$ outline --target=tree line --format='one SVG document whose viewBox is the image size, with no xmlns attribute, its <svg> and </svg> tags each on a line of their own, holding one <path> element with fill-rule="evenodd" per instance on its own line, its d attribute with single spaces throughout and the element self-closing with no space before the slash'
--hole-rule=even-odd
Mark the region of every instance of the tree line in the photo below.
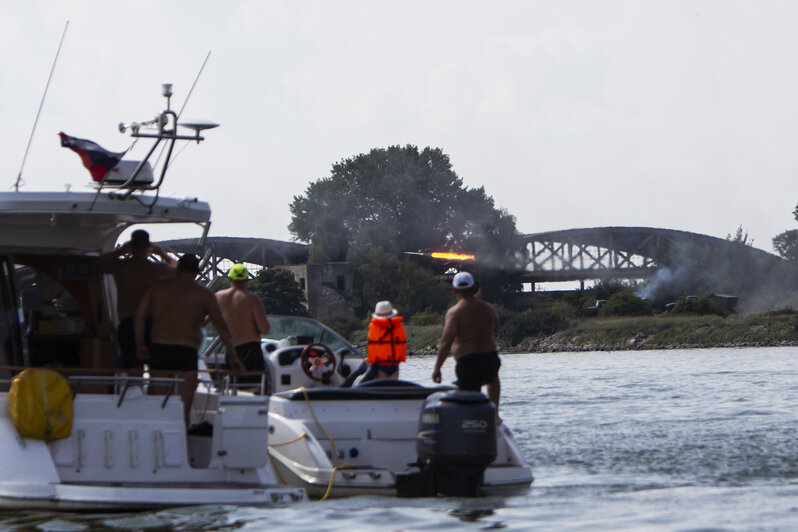
<svg viewBox="0 0 798 532">
<path fill-rule="evenodd" d="M 633 283 L 600 283 L 589 290 L 562 297 L 555 302 L 546 297 L 532 298 L 521 296 L 521 274 L 524 264 L 524 250 L 514 217 L 504 209 L 498 208 L 483 187 L 469 188 L 454 171 L 449 157 L 438 148 L 419 148 L 411 144 L 378 149 L 333 163 L 330 175 L 312 182 L 302 194 L 292 197 L 290 231 L 296 240 L 309 244 L 309 262 L 348 261 L 352 266 L 362 306 L 356 310 L 358 319 L 366 319 L 377 301 L 389 299 L 411 323 L 436 323 L 453 301 L 452 291 L 443 278 L 454 267 L 461 266 L 473 272 L 480 281 L 484 298 L 497 306 L 504 320 L 504 336 L 514 340 L 535 331 L 548 332 L 564 327 L 568 319 L 579 316 L 583 309 L 601 299 L 609 302 L 600 313 L 607 316 L 663 312 L 666 304 L 682 301 L 676 311 L 719 313 L 712 305 L 695 305 L 695 299 L 685 300 L 687 294 L 700 294 L 704 300 L 719 290 L 738 291 L 754 286 L 750 281 L 757 264 L 744 267 L 744 254 L 733 246 L 722 252 L 693 244 L 689 249 L 662 249 L 657 263 L 681 274 L 659 284 L 645 297 L 641 297 L 641 286 Z M 263 297 L 267 312 L 278 314 L 306 314 L 302 292 L 287 271 L 271 269 L 260 272 L 250 287 Z M 779 234 L 772 242 L 780 255 L 795 262 L 798 258 L 798 229 Z M 477 261 L 460 265 L 429 258 L 431 250 L 474 254 Z M 727 239 L 743 247 L 751 245 L 741 227 Z M 688 254 L 694 261 L 682 260 Z"/>
<path fill-rule="evenodd" d="M 518 269 L 522 249 L 514 217 L 505 210 L 498 208 L 483 187 L 468 188 L 453 170 L 449 157 L 438 148 L 407 145 L 376 149 L 332 164 L 331 174 L 310 184 L 302 195 L 294 196 L 290 209 L 292 217 L 289 229 L 297 240 L 310 244 L 310 262 L 347 261 L 353 266 L 356 284 L 362 295 L 358 316 L 365 317 L 377 301 L 390 300 L 406 317 L 425 312 L 442 313 L 451 302 L 452 292 L 440 278 L 453 264 L 432 259 L 421 254 L 437 251 L 474 254 L 479 261 L 468 265 L 480 279 L 486 299 L 505 304 L 520 288 Z"/>
</svg>

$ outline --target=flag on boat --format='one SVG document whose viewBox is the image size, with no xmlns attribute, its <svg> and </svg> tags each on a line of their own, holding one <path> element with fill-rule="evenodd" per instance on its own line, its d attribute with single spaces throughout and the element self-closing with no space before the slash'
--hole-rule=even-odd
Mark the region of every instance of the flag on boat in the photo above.
<svg viewBox="0 0 798 532">
<path fill-rule="evenodd" d="M 107 173 L 120 162 L 125 152 L 117 153 L 106 150 L 93 141 L 72 137 L 60 131 L 61 146 L 69 148 L 79 155 L 85 168 L 89 170 L 94 181 L 97 182 L 102 182 Z"/>
</svg>

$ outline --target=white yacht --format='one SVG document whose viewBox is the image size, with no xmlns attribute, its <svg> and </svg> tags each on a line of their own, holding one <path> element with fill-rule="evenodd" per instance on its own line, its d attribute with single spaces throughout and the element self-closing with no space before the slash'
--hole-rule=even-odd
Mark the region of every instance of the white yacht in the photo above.
<svg viewBox="0 0 798 532">
<path fill-rule="evenodd" d="M 122 162 L 111 171 L 119 173 L 116 188 L 100 182 L 95 192 L 0 192 L 0 448 L 0 509 L 113 510 L 201 504 L 285 505 L 306 499 L 303 488 L 282 486 L 268 458 L 268 395 L 237 394 L 228 387 L 204 388 L 193 403 L 192 418 L 205 421 L 213 428 L 205 435 L 187 435 L 180 396 L 174 392 L 178 379 L 126 375 L 115 369 L 115 312 L 113 280 L 93 267 L 98 255 L 113 249 L 121 233 L 134 224 L 196 223 L 207 234 L 211 214 L 208 204 L 193 198 L 178 200 L 157 195 L 168 161 L 168 154 L 159 180 L 153 180 L 149 162 Z M 54 408 L 44 377 L 68 388 L 64 399 L 72 405 L 60 412 L 67 430 L 58 436 L 49 429 L 38 435 L 29 435 L 22 426 L 44 421 L 45 412 L 12 416 L 19 403 L 43 401 L 45 410 Z M 119 127 L 131 130 L 133 137 L 151 139 L 156 146 L 163 141 L 170 155 L 175 141 L 198 142 L 207 124 L 189 124 L 195 133 L 183 136 L 178 132 L 177 115 L 168 108 L 152 121 Z M 166 393 L 158 395 L 144 393 L 158 386 Z M 165 85 L 164 96 L 171 97 L 171 90 Z"/>
<path fill-rule="evenodd" d="M 371 380 L 363 354 L 333 330 L 310 318 L 270 316 L 271 332 L 263 340 L 272 394 L 269 412 L 269 454 L 282 483 L 305 488 L 312 498 L 322 498 L 361 495 L 411 496 L 499 494 L 527 490 L 535 478 L 507 423 L 495 426 L 495 411 L 485 396 L 479 393 L 457 392 L 450 386 L 426 387 L 404 380 Z M 429 467 L 431 455 L 449 454 L 457 466 L 450 468 Z M 220 346 L 216 342 L 204 356 L 211 366 L 218 357 Z M 473 473 L 470 466 L 475 458 L 485 471 Z M 488 446 L 488 457 L 484 457 L 483 444 Z"/>
</svg>

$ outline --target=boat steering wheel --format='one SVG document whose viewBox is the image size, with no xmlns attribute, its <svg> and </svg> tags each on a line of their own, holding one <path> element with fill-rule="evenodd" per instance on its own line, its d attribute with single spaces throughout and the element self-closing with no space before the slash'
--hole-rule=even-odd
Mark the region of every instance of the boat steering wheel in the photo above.
<svg viewBox="0 0 798 532">
<path fill-rule="evenodd" d="M 301 352 L 300 361 L 301 368 L 307 377 L 314 381 L 321 382 L 328 382 L 335 370 L 337 364 L 335 357 L 330 348 L 323 344 L 317 343 L 312 343 L 305 346 Z"/>
</svg>

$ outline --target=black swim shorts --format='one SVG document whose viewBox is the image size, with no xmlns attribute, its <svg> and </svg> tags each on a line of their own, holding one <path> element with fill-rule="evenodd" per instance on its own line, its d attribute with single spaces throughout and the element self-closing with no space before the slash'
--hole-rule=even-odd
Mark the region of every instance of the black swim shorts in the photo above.
<svg viewBox="0 0 798 532">
<path fill-rule="evenodd" d="M 480 391 L 482 386 L 491 382 L 497 377 L 501 363 L 496 351 L 491 352 L 470 354 L 461 356 L 456 359 L 455 371 L 457 378 L 457 385 L 459 389 L 470 391 Z"/>
<path fill-rule="evenodd" d="M 198 370 L 198 350 L 192 347 L 182 345 L 153 343 L 149 346 L 150 356 L 149 366 L 151 370 L 193 371 Z"/>
<path fill-rule="evenodd" d="M 265 363 L 262 347 L 260 342 L 256 341 L 242 344 L 235 346 L 237 356 L 248 371 L 266 372 L 266 376 L 265 385 L 266 383 L 265 394 L 271 394 L 271 381 L 268 370 Z M 261 381 L 261 376 L 257 375 L 248 375 L 238 377 L 238 383 L 260 385 Z"/>
<path fill-rule="evenodd" d="M 239 359 L 248 371 L 261 371 L 265 370 L 265 363 L 262 348 L 260 342 L 256 341 L 242 344 L 235 346 L 236 353 Z"/>
<path fill-rule="evenodd" d="M 117 340 L 120 353 L 118 361 L 117 368 L 124 369 L 140 368 L 146 362 L 138 359 L 136 353 L 136 346 L 134 324 L 134 318 L 124 318 L 119 321 L 117 329 Z M 145 323 L 145 338 L 148 348 L 150 347 L 150 336 L 152 321 L 151 317 L 147 316 Z"/>
</svg>

